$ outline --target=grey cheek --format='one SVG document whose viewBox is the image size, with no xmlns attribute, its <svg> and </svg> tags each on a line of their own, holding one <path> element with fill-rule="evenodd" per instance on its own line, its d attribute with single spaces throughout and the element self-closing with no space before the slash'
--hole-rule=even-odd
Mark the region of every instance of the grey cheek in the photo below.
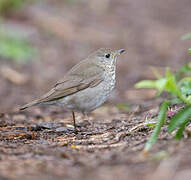
<svg viewBox="0 0 191 180">
<path fill-rule="evenodd" d="M 101 63 L 104 63 L 106 61 L 104 57 L 101 57 L 99 58 Z"/>
</svg>

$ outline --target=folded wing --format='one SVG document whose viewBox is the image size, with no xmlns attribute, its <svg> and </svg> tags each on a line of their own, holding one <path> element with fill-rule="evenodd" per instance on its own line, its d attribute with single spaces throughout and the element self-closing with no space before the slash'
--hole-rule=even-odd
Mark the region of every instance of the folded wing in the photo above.
<svg viewBox="0 0 191 180">
<path fill-rule="evenodd" d="M 40 98 L 32 102 L 27 104 L 20 108 L 22 110 L 35 105 L 48 102 L 55 101 L 83 90 L 87 88 L 92 88 L 96 86 L 102 82 L 104 77 L 104 70 L 98 66 L 94 64 L 90 63 L 88 65 L 87 61 L 85 64 L 82 60 L 82 62 L 73 67 L 66 75 L 63 79 L 57 82 L 53 88 L 47 93 Z"/>
</svg>

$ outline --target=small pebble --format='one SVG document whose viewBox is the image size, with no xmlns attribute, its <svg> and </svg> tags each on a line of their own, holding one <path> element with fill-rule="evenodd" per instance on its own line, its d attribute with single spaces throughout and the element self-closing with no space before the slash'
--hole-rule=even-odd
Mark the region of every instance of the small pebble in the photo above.
<svg viewBox="0 0 191 180">
<path fill-rule="evenodd" d="M 66 132 L 70 131 L 70 128 L 66 127 L 58 127 L 57 129 L 56 127 L 56 132 Z"/>
</svg>

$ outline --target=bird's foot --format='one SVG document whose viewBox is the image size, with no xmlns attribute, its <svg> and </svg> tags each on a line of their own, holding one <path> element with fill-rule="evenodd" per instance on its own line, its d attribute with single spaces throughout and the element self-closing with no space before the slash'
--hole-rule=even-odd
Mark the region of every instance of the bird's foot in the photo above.
<svg viewBox="0 0 191 180">
<path fill-rule="evenodd" d="M 92 127 L 94 124 L 90 118 L 89 117 L 87 112 L 82 112 L 83 116 L 84 114 L 84 119 L 87 123 L 88 121 L 88 125 L 89 123 Z"/>
</svg>

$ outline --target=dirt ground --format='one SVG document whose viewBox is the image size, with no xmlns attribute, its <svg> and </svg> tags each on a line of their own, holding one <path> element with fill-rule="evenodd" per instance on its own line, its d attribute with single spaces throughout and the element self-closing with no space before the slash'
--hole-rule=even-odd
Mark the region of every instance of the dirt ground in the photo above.
<svg viewBox="0 0 191 180">
<path fill-rule="evenodd" d="M 11 179 L 56 179 L 76 179 L 80 180 L 93 179 L 102 179 L 106 180 L 117 179 L 154 180 L 163 179 L 184 180 L 191 179 L 191 140 L 185 137 L 182 141 L 176 141 L 167 132 L 167 127 L 163 128 L 159 140 L 148 156 L 144 157 L 141 152 L 152 131 L 145 123 L 155 121 L 162 99 L 155 99 L 155 90 L 136 90 L 133 84 L 142 79 L 154 79 L 151 68 L 155 66 L 162 74 L 166 66 L 176 69 L 189 60 L 187 50 L 190 46 L 190 40 L 184 41 L 180 40 L 182 35 L 191 31 L 190 18 L 191 0 L 178 1 L 168 0 L 155 1 L 149 0 L 121 0 L 117 1 L 113 0 L 71 1 L 47 0 L 26 5 L 23 9 L 18 12 L 6 14 L 6 20 L 1 26 L 6 29 L 24 35 L 39 52 L 32 60 L 25 64 L 17 64 L 2 57 L 0 59 L 0 173 L 0 179 L 4 180 Z M 106 104 L 91 113 L 90 118 L 93 124 L 88 123 L 81 114 L 77 114 L 78 135 L 73 132 L 72 119 L 71 113 L 57 107 L 35 107 L 22 112 L 16 112 L 17 107 L 43 94 L 75 64 L 92 52 L 100 47 L 123 48 L 128 51 L 118 59 L 117 70 L 117 84 L 115 90 Z M 127 109 L 126 104 L 130 105 L 131 109 Z"/>
</svg>

